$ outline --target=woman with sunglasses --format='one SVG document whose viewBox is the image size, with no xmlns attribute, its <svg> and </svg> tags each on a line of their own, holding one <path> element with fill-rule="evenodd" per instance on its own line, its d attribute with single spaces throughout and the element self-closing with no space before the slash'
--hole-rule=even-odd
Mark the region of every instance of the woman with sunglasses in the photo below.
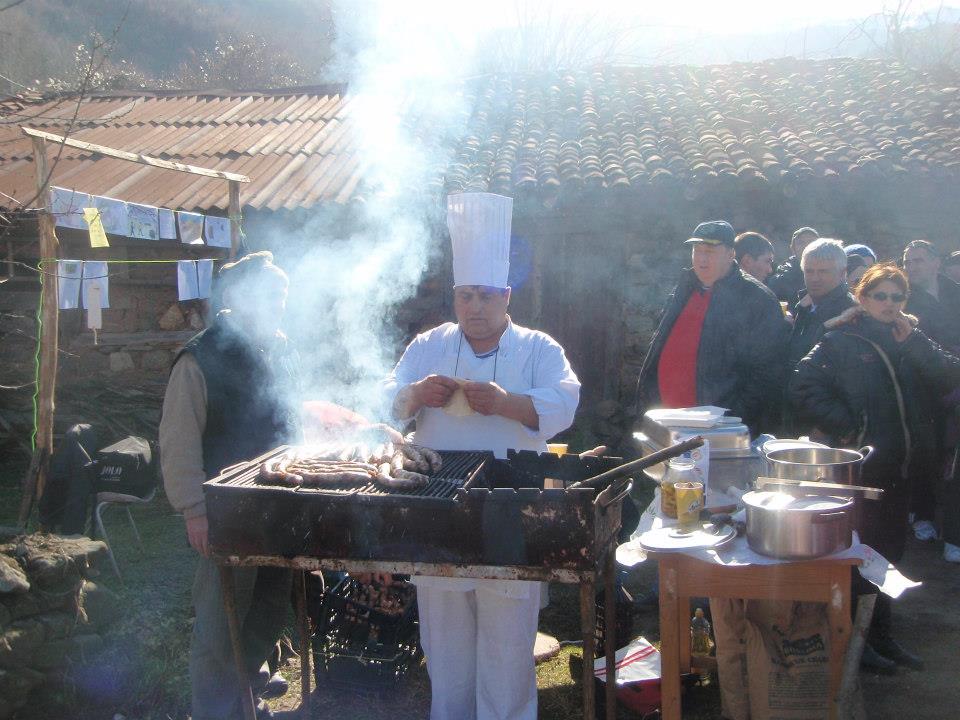
<svg viewBox="0 0 960 720">
<path fill-rule="evenodd" d="M 874 447 L 862 466 L 861 484 L 885 490 L 881 500 L 862 502 L 859 529 L 861 540 L 895 564 L 902 558 L 908 530 L 912 473 L 930 464 L 924 461 L 933 451 L 933 400 L 960 381 L 960 360 L 939 347 L 916 328 L 916 319 L 902 312 L 909 293 L 909 283 L 904 271 L 886 262 L 868 267 L 853 292 L 859 304 L 824 324 L 829 331 L 795 369 L 787 394 L 804 428 L 825 437 L 833 447 Z M 895 663 L 919 669 L 923 661 L 900 647 L 890 636 L 891 619 L 889 597 L 879 594 L 864 656 L 864 665 L 881 672 L 895 672 Z"/>
</svg>

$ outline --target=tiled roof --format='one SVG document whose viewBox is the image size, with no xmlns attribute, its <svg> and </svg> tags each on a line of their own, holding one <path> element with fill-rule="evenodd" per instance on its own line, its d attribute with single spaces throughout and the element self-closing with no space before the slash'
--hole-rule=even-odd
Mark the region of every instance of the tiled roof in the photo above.
<svg viewBox="0 0 960 720">
<path fill-rule="evenodd" d="M 694 193 L 717 182 L 759 184 L 789 193 L 802 182 L 816 178 L 926 176 L 960 177 L 960 90 L 899 67 L 872 60 L 783 61 L 707 67 L 608 67 L 571 74 L 491 76 L 472 82 L 468 94 L 470 114 L 466 129 L 450 150 L 452 161 L 436 178 L 449 190 L 485 190 L 512 195 L 531 193 L 547 198 L 583 188 L 618 191 L 672 184 Z M 362 191 L 363 168 L 350 96 L 335 88 L 264 93 L 136 95 L 90 98 L 80 105 L 73 138 L 248 175 L 253 181 L 242 189 L 242 205 L 267 211 L 332 203 L 343 204 Z M 224 211 L 227 201 L 224 183 L 93 156 L 66 147 L 53 175 L 56 184 L 96 194 L 171 207 Z M 57 132 L 77 110 L 76 103 L 14 105 L 0 101 L 0 192 L 19 198 L 32 198 L 34 183 L 30 144 L 12 121 Z"/>
<path fill-rule="evenodd" d="M 901 68 L 870 60 L 785 61 L 706 67 L 603 68 L 564 76 L 490 77 L 477 92 L 473 117 L 445 179 L 448 190 L 487 190 L 506 194 L 534 190 L 547 194 L 565 187 L 642 188 L 651 183 L 676 183 L 691 188 L 725 179 L 782 185 L 787 190 L 806 179 L 859 173 L 881 175 L 915 172 L 960 175 L 960 91 Z"/>
</svg>

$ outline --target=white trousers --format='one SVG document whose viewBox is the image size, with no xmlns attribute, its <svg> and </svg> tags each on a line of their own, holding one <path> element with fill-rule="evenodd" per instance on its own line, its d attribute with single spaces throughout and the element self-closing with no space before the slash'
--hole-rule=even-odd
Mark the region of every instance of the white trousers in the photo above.
<svg viewBox="0 0 960 720">
<path fill-rule="evenodd" d="M 528 598 L 508 598 L 501 592 L 483 587 L 487 581 L 478 581 L 475 589 L 464 592 L 419 586 L 417 592 L 421 643 L 426 657 L 432 693 L 430 720 L 537 720 L 537 690 L 533 651 L 537 630 L 540 601 L 540 584 L 532 582 Z"/>
</svg>

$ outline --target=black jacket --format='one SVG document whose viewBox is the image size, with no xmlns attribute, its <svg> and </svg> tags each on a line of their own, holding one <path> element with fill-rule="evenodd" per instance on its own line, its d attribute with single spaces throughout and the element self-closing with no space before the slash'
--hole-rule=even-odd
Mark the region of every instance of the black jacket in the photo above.
<svg viewBox="0 0 960 720">
<path fill-rule="evenodd" d="M 216 477 L 222 469 L 238 462 L 252 459 L 282 444 L 296 442 L 299 438 L 298 408 L 294 407 L 299 401 L 298 356 L 283 337 L 277 337 L 278 346 L 269 357 L 254 347 L 245 335 L 234 329 L 233 324 L 221 314 L 210 327 L 191 339 L 178 354 L 177 359 L 186 353 L 194 356 L 204 376 L 207 392 L 207 415 L 203 438 L 204 469 L 208 477 Z"/>
<path fill-rule="evenodd" d="M 795 303 L 801 290 L 805 287 L 805 283 L 799 257 L 791 256 L 786 262 L 779 266 L 774 274 L 768 279 L 767 284 L 780 300 L 791 304 Z"/>
<path fill-rule="evenodd" d="M 784 363 L 789 327 L 772 292 L 752 277 L 744 274 L 735 263 L 732 270 L 715 284 L 704 321 L 697 357 L 696 392 L 697 404 L 728 407 L 734 415 L 741 417 L 754 433 L 762 431 L 779 405 L 779 388 L 784 376 Z M 693 292 L 702 286 L 691 268 L 687 269 L 666 304 L 638 378 L 637 401 L 638 416 L 659 404 L 658 366 L 662 350 L 680 313 Z"/>
<path fill-rule="evenodd" d="M 814 312 L 812 305 L 802 300 L 795 305 L 793 310 L 795 319 L 789 343 L 788 358 L 788 367 L 790 371 L 819 342 L 824 333 L 823 323 L 838 316 L 845 310 L 856 304 L 856 300 L 849 292 L 846 283 L 842 283 L 825 296 L 817 305 Z"/>
<path fill-rule="evenodd" d="M 818 429 L 827 434 L 834 447 L 872 445 L 876 451 L 872 461 L 876 465 L 900 469 L 899 477 L 907 477 L 907 460 L 923 458 L 935 449 L 933 401 L 937 395 L 960 383 L 960 361 L 917 330 L 902 344 L 895 343 L 890 326 L 861 315 L 849 323 L 827 333 L 820 342 L 795 368 L 788 392 L 791 406 L 806 430 Z M 871 342 L 884 351 L 893 367 L 904 405 L 905 415 L 901 413 L 893 379 L 881 356 Z"/>
<path fill-rule="evenodd" d="M 919 318 L 919 327 L 930 338 L 952 352 L 960 352 L 960 286 L 942 273 L 938 278 L 938 299 L 923 290 L 912 290 L 904 311 Z"/>
</svg>

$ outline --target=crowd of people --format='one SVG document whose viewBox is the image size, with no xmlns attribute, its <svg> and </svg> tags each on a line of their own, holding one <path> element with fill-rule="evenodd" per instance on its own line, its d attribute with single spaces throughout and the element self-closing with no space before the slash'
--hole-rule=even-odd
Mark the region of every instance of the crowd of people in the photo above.
<svg viewBox="0 0 960 720">
<path fill-rule="evenodd" d="M 806 436 L 834 447 L 873 447 L 862 466 L 862 484 L 883 489 L 883 500 L 868 504 L 860 523 L 861 539 L 893 563 L 901 559 L 910 527 L 920 541 L 937 541 L 939 516 L 946 562 L 960 562 L 960 505 L 956 461 L 960 429 L 960 285 L 960 251 L 943 260 L 932 242 L 917 239 L 906 245 L 898 262 L 881 262 L 871 247 L 825 238 L 809 226 L 792 233 L 790 258 L 773 271 L 774 245 L 759 232 L 736 233 L 727 221 L 701 222 L 686 242 L 691 248 L 691 268 L 685 271 L 667 302 L 640 373 L 637 390 L 637 415 L 652 407 L 722 406 L 743 419 L 754 435 L 764 432 L 784 437 Z M 880 594 L 863 662 L 876 670 L 892 672 L 897 664 L 920 668 L 923 662 L 892 639 L 890 603 Z"/>
<path fill-rule="evenodd" d="M 919 539 L 935 540 L 941 514 L 946 560 L 960 562 L 960 510 L 953 462 L 960 435 L 960 358 L 960 252 L 942 261 L 934 245 L 918 239 L 905 247 L 902 266 L 879 260 L 871 248 L 823 238 L 812 227 L 799 228 L 791 239 L 792 256 L 774 271 L 774 245 L 757 231 L 737 234 L 728 222 L 702 222 L 687 240 L 693 261 L 668 299 L 638 379 L 638 408 L 719 405 L 741 417 L 754 434 L 809 435 L 833 446 L 874 446 L 863 467 L 863 483 L 884 489 L 884 499 L 868 510 L 861 538 L 895 563 L 902 554 L 910 524 Z M 192 595 L 196 613 L 190 655 L 192 715 L 196 720 L 217 720 L 239 716 L 241 697 L 216 564 L 211 560 L 203 482 L 234 464 L 303 437 L 303 421 L 283 399 L 297 396 L 299 357 L 280 330 L 289 281 L 268 253 L 253 253 L 223 267 L 218 276 L 223 308 L 211 325 L 185 346 L 175 361 L 165 399 L 160 434 L 162 469 L 168 500 L 185 517 L 188 542 L 200 556 Z M 448 224 L 453 247 L 454 319 L 416 337 L 382 385 L 384 405 L 392 425 L 414 429 L 414 440 L 440 450 L 486 450 L 504 458 L 509 448 L 546 451 L 546 441 L 572 424 L 581 386 L 560 345 L 546 334 L 514 324 L 508 313 L 511 199 L 485 193 L 466 193 L 448 198 Z M 421 636 L 431 683 L 431 719 L 534 719 L 538 713 L 532 648 L 542 599 L 540 584 L 521 581 L 416 577 Z M 236 571 L 237 611 L 245 670 L 256 693 L 266 692 L 273 680 L 268 660 L 286 615 L 292 576 L 283 569 L 250 567 Z M 865 657 L 879 669 L 923 663 L 891 638 L 889 605 L 880 601 Z M 470 413 L 451 413 L 448 406 L 455 393 L 462 393 Z M 278 716 L 260 702 L 259 718 Z"/>
</svg>

